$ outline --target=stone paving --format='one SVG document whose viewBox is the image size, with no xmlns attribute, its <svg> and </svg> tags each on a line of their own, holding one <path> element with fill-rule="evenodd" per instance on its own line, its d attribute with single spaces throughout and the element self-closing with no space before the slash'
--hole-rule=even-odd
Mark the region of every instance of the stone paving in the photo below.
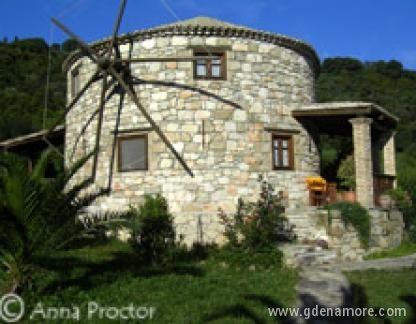
<svg viewBox="0 0 416 324">
<path fill-rule="evenodd" d="M 416 269 L 416 253 L 411 255 L 399 257 L 391 258 L 385 258 L 373 260 L 368 260 L 346 263 L 341 263 L 338 267 L 343 271 L 352 271 L 377 270 L 391 270 L 407 268 L 412 268 Z"/>
</svg>

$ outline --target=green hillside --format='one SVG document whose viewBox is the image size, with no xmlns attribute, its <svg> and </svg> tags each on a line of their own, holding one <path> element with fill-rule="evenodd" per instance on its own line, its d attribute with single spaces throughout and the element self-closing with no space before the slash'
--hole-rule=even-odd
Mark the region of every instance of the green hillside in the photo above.
<svg viewBox="0 0 416 324">
<path fill-rule="evenodd" d="M 416 148 L 416 71 L 405 70 L 400 62 L 396 61 L 392 61 L 386 62 L 382 61 L 363 63 L 358 60 L 350 58 L 329 58 L 323 61 L 320 75 L 317 84 L 317 101 L 321 102 L 332 101 L 353 100 L 374 102 L 382 106 L 395 114 L 401 119 L 398 131 L 396 143 L 399 151 Z"/>
<path fill-rule="evenodd" d="M 71 47 L 72 42 L 67 42 L 63 44 L 55 44 L 49 47 L 43 39 L 31 39 L 17 40 L 12 42 L 0 41 L 0 139 L 3 139 L 36 130 L 42 127 L 46 81 L 47 75 L 49 50 L 51 55 L 49 96 L 48 105 L 48 125 L 64 105 L 66 88 L 65 77 L 61 68 L 62 62 L 73 47 Z"/>
<path fill-rule="evenodd" d="M 401 120 L 398 136 L 397 145 L 400 152 L 416 144 L 416 87 L 416 72 L 404 69 L 400 62 L 392 61 L 386 62 L 382 61 L 363 63 L 358 60 L 350 58 L 328 58 L 323 61 L 321 72 L 317 84 L 317 101 L 350 100 L 358 100 L 371 101 L 381 105 L 397 115 Z M 43 39 L 26 39 L 10 42 L 4 41 L 0 43 L 0 139 L 35 130 L 40 128 L 42 124 L 49 47 Z M 73 42 L 67 42 L 63 44 L 54 44 L 50 47 L 51 61 L 50 90 L 49 94 L 48 109 L 49 122 L 64 106 L 66 88 L 65 83 L 65 77 L 61 69 L 62 62 L 73 47 Z"/>
</svg>

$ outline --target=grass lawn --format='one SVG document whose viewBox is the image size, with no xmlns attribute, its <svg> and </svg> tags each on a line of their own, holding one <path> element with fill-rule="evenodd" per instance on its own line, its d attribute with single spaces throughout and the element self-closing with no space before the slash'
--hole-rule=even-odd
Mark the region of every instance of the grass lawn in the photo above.
<svg viewBox="0 0 416 324">
<path fill-rule="evenodd" d="M 373 253 L 367 256 L 366 259 L 374 259 L 392 257 L 398 257 L 412 254 L 416 254 L 416 242 L 413 242 L 408 239 L 404 240 L 400 246 L 394 249 L 387 250 L 376 252 Z"/>
<path fill-rule="evenodd" d="M 258 321 L 273 322 L 268 315 L 267 307 L 289 306 L 294 302 L 295 296 L 294 288 L 297 278 L 296 272 L 288 269 L 259 270 L 251 271 L 246 268 L 242 269 L 225 267 L 209 258 L 203 261 L 179 262 L 174 266 L 162 268 L 143 267 L 135 261 L 135 257 L 127 244 L 112 242 L 103 245 L 65 252 L 44 261 L 57 270 L 37 274 L 36 285 L 23 295 L 30 311 L 40 301 L 45 306 L 53 306 L 58 307 L 76 305 L 81 306 L 81 319 L 87 319 L 87 302 L 94 301 L 103 306 L 127 306 L 131 303 L 137 306 L 151 306 L 156 308 L 152 323 L 199 323 L 209 319 L 217 323 L 235 323 L 237 317 L 239 323 L 252 323 L 254 319 Z M 91 323 L 106 322 L 93 317 Z M 37 315 L 38 322 L 45 322 Z"/>
<path fill-rule="evenodd" d="M 362 293 L 360 297 L 361 299 L 360 307 L 381 307 L 385 308 L 392 307 L 406 307 L 406 317 L 392 317 L 393 323 L 416 323 L 416 269 L 407 269 L 398 271 L 375 271 L 353 272 L 346 274 L 349 279 Z"/>
</svg>

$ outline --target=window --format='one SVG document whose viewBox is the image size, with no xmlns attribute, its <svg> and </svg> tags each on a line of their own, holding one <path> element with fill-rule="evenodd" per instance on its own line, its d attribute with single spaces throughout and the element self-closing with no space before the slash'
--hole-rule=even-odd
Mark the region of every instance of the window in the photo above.
<svg viewBox="0 0 416 324">
<path fill-rule="evenodd" d="M 119 137 L 118 142 L 118 169 L 120 172 L 125 171 L 144 170 L 148 170 L 148 138 L 146 134 L 141 135 L 134 135 L 122 137 Z"/>
<path fill-rule="evenodd" d="M 293 170 L 294 166 L 293 149 L 293 143 L 292 136 L 288 135 L 272 135 L 272 155 L 273 169 L 278 170 L 282 169 L 285 170 Z"/>
<path fill-rule="evenodd" d="M 226 79 L 225 52 L 209 52 L 211 53 L 203 52 L 197 52 L 193 54 L 196 57 L 200 56 L 202 58 L 194 61 L 194 79 Z M 203 58 L 203 56 L 214 56 L 214 58 Z"/>
<path fill-rule="evenodd" d="M 71 72 L 71 94 L 72 98 L 76 96 L 79 93 L 80 89 L 80 66 L 76 66 Z"/>
</svg>

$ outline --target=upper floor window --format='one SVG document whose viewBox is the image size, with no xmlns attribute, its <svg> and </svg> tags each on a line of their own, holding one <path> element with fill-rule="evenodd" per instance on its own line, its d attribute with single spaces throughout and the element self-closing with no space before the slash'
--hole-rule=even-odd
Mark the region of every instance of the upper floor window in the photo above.
<svg viewBox="0 0 416 324">
<path fill-rule="evenodd" d="M 123 171 L 148 170 L 148 138 L 147 134 L 141 134 L 139 135 L 134 135 L 119 137 L 118 140 L 118 170 Z"/>
<path fill-rule="evenodd" d="M 196 57 L 202 57 L 194 61 L 194 79 L 226 79 L 226 61 L 224 52 L 195 52 L 194 55 Z M 214 58 L 202 58 L 205 56 L 211 56 Z"/>
<path fill-rule="evenodd" d="M 80 66 L 76 66 L 71 72 L 71 97 L 74 97 L 79 93 L 80 89 Z"/>
<path fill-rule="evenodd" d="M 278 170 L 282 169 L 283 170 L 294 170 L 294 160 L 293 143 L 293 139 L 291 135 L 272 135 L 272 155 L 273 169 Z"/>
</svg>

